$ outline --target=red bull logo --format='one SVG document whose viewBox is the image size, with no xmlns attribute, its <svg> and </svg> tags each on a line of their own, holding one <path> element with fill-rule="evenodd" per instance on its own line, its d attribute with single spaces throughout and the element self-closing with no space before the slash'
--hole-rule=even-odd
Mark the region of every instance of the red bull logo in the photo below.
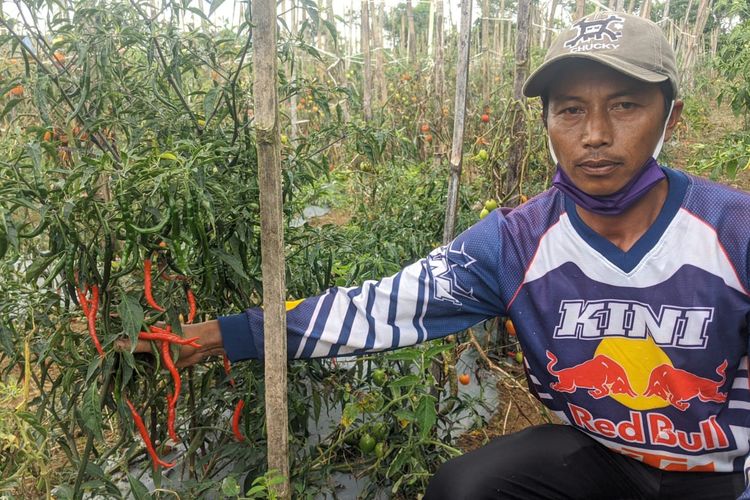
<svg viewBox="0 0 750 500">
<path fill-rule="evenodd" d="M 559 370 L 553 369 L 559 360 L 551 351 L 545 351 L 549 362 L 546 368 L 550 374 L 557 377 L 557 381 L 550 384 L 551 389 L 560 392 L 574 393 L 579 388 L 588 389 L 588 394 L 597 399 L 613 394 L 626 394 L 633 397 L 637 396 L 630 384 L 626 373 L 622 366 L 607 356 L 600 354 L 591 359 L 574 366 Z"/>
<path fill-rule="evenodd" d="M 726 379 L 725 373 L 728 363 L 726 360 L 715 369 L 720 378 L 717 382 L 709 378 L 702 377 L 678 368 L 665 364 L 655 367 L 651 372 L 644 396 L 657 396 L 669 402 L 669 404 L 682 411 L 686 410 L 691 405 L 688 401 L 697 397 L 702 402 L 713 402 L 722 403 L 726 401 L 727 393 L 719 392 L 719 388 L 725 383 Z"/>
<path fill-rule="evenodd" d="M 640 412 L 630 411 L 627 419 L 618 422 L 605 418 L 597 418 L 588 410 L 569 402 L 568 407 L 570 411 L 572 423 L 589 432 L 608 438 L 618 438 L 628 443 L 639 444 L 647 443 L 676 448 L 689 452 L 708 451 L 730 447 L 729 439 L 713 415 L 699 422 L 696 431 L 688 431 L 678 428 L 670 418 L 658 413 L 650 413 L 646 415 Z"/>
</svg>

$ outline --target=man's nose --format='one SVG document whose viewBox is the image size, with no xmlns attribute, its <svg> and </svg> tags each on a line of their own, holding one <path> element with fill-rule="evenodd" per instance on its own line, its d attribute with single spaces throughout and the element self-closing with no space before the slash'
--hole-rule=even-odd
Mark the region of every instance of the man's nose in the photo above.
<svg viewBox="0 0 750 500">
<path fill-rule="evenodd" d="M 584 147 L 591 148 L 598 148 L 610 145 L 612 141 L 612 123 L 606 109 L 590 109 L 587 114 L 583 138 Z"/>
</svg>

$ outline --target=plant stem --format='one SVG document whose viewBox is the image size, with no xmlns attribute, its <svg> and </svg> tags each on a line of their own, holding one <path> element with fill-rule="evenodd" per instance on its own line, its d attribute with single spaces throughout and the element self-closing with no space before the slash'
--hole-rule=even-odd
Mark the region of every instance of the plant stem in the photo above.
<svg viewBox="0 0 750 500">
<path fill-rule="evenodd" d="M 93 447 L 94 433 L 89 429 L 86 430 L 87 438 L 83 454 L 79 465 L 78 472 L 74 486 L 73 493 L 73 498 L 77 500 L 83 496 L 80 490 L 83 479 L 88 463 L 89 456 Z M 108 363 L 105 367 L 105 374 L 103 384 L 100 391 L 100 410 L 104 403 L 106 392 L 109 386 L 113 372 L 113 363 Z"/>
</svg>

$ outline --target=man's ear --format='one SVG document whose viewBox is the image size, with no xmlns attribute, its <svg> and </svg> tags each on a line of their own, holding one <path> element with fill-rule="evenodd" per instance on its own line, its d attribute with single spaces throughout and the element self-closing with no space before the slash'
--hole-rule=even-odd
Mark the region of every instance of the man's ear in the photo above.
<svg viewBox="0 0 750 500">
<path fill-rule="evenodd" d="M 679 122 L 684 105 L 684 102 L 681 100 L 675 100 L 673 108 L 670 117 L 668 118 L 667 125 L 665 131 L 665 141 L 669 141 L 675 128 Z"/>
</svg>

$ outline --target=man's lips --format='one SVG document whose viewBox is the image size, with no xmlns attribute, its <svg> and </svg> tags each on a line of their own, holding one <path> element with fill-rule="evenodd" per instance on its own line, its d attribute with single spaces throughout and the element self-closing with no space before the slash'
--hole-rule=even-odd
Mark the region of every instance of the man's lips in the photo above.
<svg viewBox="0 0 750 500">
<path fill-rule="evenodd" d="M 580 168 L 587 173 L 601 175 L 606 174 L 621 165 L 621 162 L 613 160 L 586 160 L 575 164 Z"/>
</svg>

